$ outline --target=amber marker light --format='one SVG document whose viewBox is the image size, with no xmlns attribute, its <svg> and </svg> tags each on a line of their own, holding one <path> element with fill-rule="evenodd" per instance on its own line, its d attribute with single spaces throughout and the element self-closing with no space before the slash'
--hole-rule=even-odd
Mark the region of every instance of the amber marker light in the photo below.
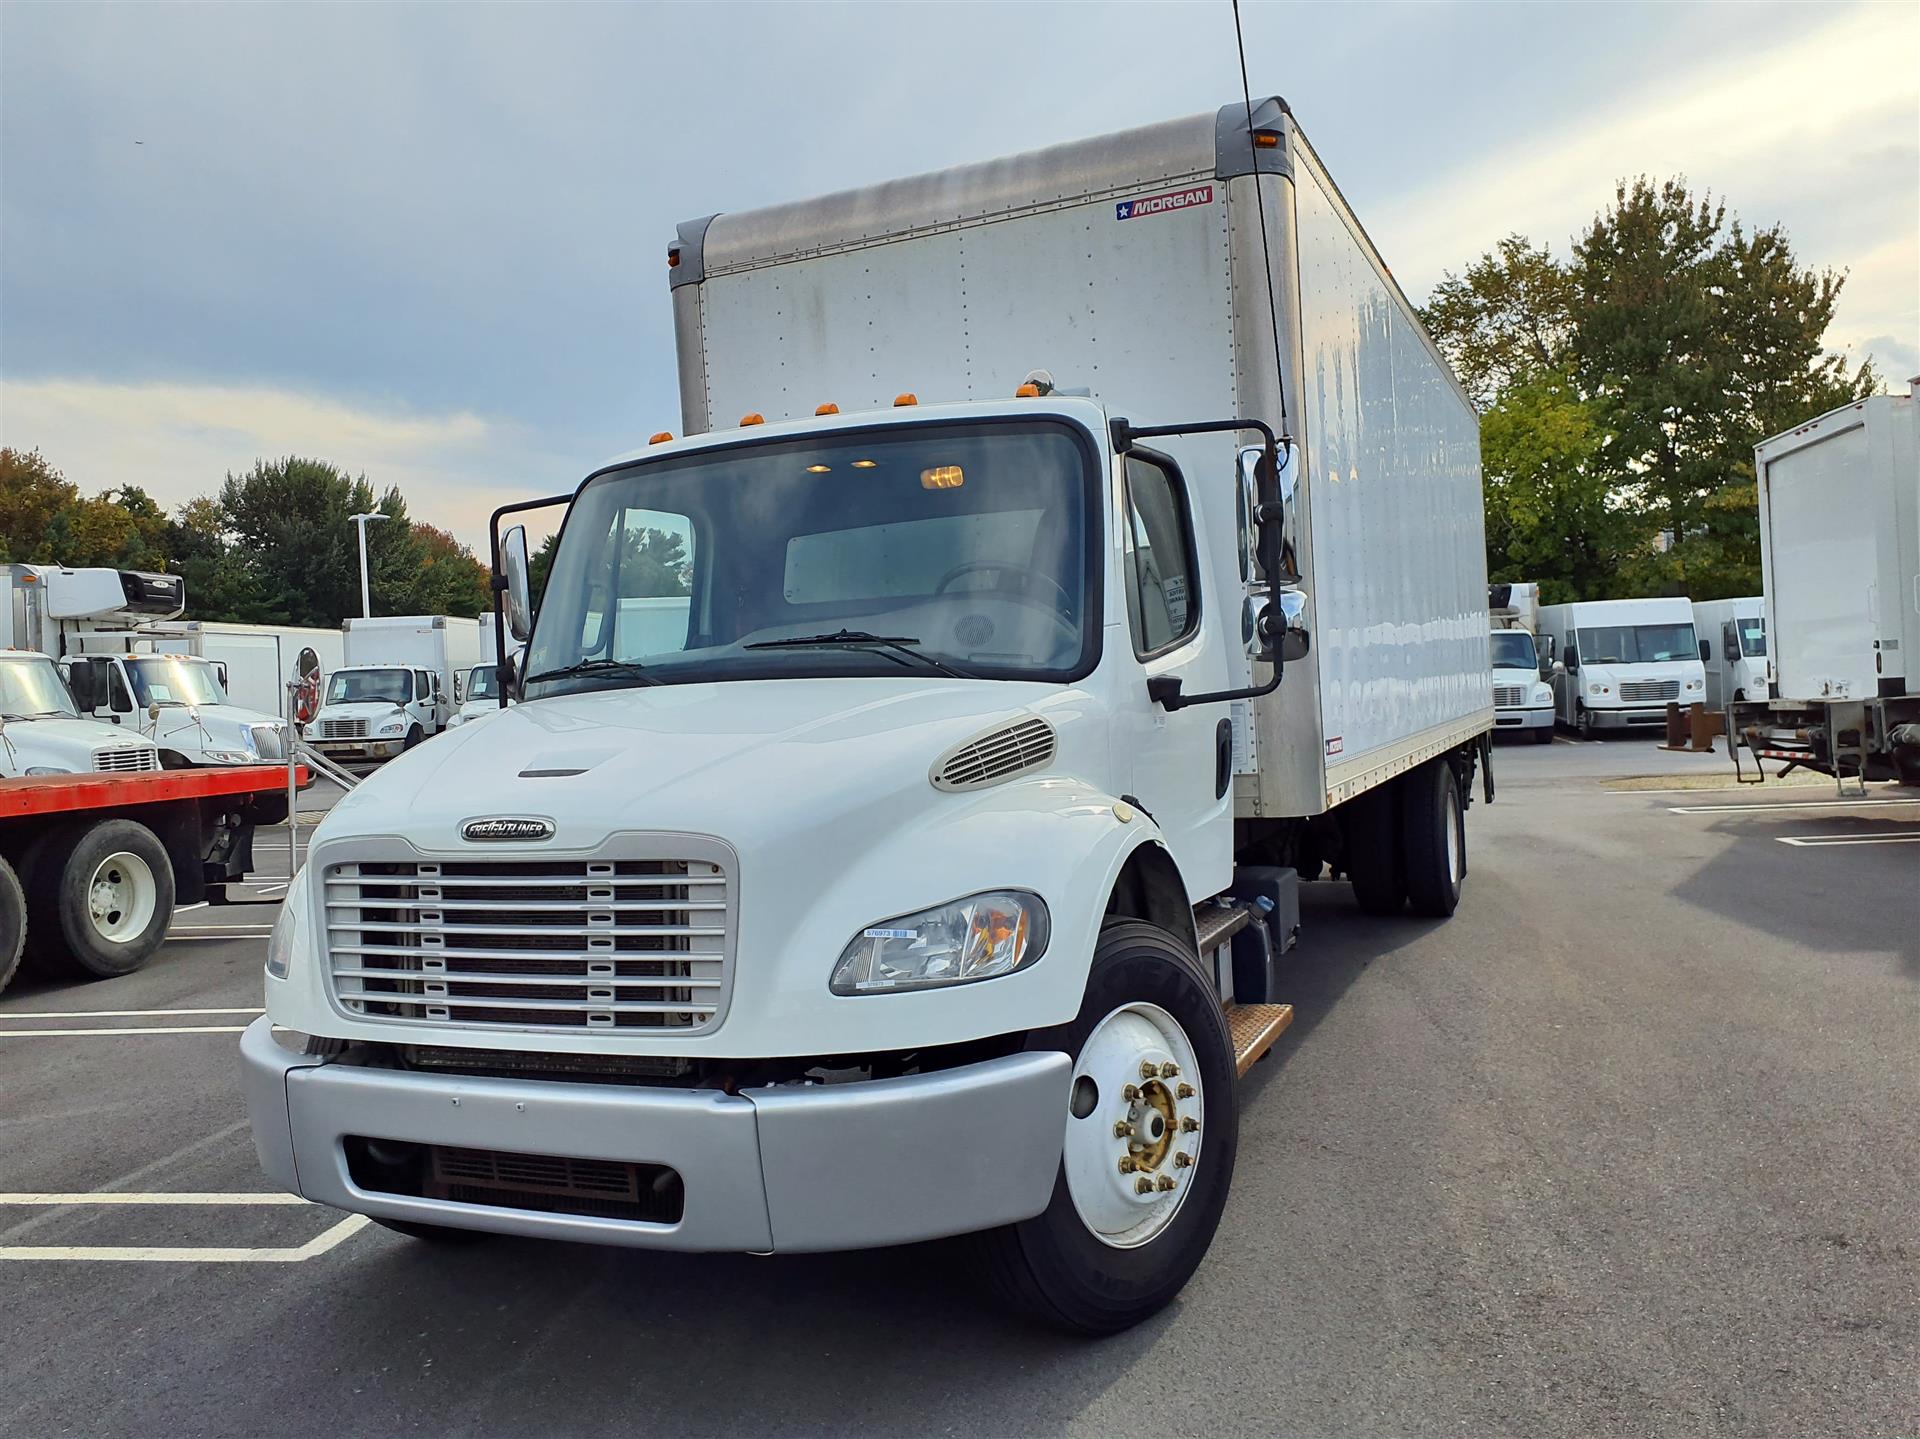
<svg viewBox="0 0 1920 1439">
<path fill-rule="evenodd" d="M 927 468 L 921 472 L 922 489 L 932 490 L 953 489 L 960 488 L 964 483 L 964 472 L 961 466 L 954 465 Z"/>
<path fill-rule="evenodd" d="M 657 445 L 669 442 L 674 438 L 671 432 L 664 431 L 653 434 L 649 441 L 649 445 Z"/>
<path fill-rule="evenodd" d="M 742 417 L 738 424 L 742 427 L 755 426 L 765 424 L 764 416 L 758 412 L 750 412 Z"/>
<path fill-rule="evenodd" d="M 903 392 L 894 398 L 893 407 L 909 407 L 917 405 L 917 396 L 911 392 Z"/>
<path fill-rule="evenodd" d="M 822 416 L 839 414 L 839 407 L 834 402 L 827 402 L 816 407 L 815 416 Z"/>
<path fill-rule="evenodd" d="M 807 473 L 812 474 L 824 474 L 830 472 L 831 467 L 823 463 L 817 463 L 805 467 Z"/>
<path fill-rule="evenodd" d="M 871 459 L 859 459 L 852 462 L 853 468 L 860 469 L 869 469 L 877 467 L 878 462 Z"/>
</svg>

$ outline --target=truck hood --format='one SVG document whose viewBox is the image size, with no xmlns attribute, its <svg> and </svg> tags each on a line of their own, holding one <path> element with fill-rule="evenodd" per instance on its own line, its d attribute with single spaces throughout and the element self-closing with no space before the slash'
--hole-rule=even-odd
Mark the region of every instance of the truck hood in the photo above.
<svg viewBox="0 0 1920 1439">
<path fill-rule="evenodd" d="M 947 747 L 1016 717 L 1042 709 L 1062 733 L 1071 722 L 1090 723 L 1086 692 L 1037 683 L 844 677 L 660 686 L 571 695 L 517 705 L 480 724 L 465 725 L 394 760 L 336 804 L 314 839 L 316 845 L 351 834 L 403 834 L 423 848 L 460 847 L 459 828 L 468 818 L 533 815 L 555 821 L 554 848 L 599 844 L 614 829 L 663 830 L 712 834 L 741 848 L 822 828 L 865 810 L 877 834 L 896 829 L 937 802 L 929 768 Z"/>
<path fill-rule="evenodd" d="M 30 768 L 45 767 L 76 773 L 89 773 L 95 769 L 94 757 L 99 751 L 130 748 L 151 748 L 139 735 L 103 722 L 73 718 L 51 717 L 6 722 L 0 745 L 0 773 L 23 774 Z"/>
<path fill-rule="evenodd" d="M 279 723 L 268 716 L 229 705 L 169 706 L 161 707 L 157 721 L 149 722 L 150 736 L 159 747 L 176 749 L 189 753 L 204 749 L 247 750 L 251 729 L 256 725 Z"/>
</svg>

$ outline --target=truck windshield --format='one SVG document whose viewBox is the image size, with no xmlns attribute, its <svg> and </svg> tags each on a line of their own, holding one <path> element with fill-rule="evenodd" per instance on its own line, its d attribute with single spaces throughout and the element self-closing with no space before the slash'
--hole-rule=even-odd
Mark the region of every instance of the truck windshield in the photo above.
<svg viewBox="0 0 1920 1439">
<path fill-rule="evenodd" d="M 1764 618 L 1754 617 L 1744 617 L 1736 620 L 1742 656 L 1752 658 L 1762 658 L 1768 653 Z"/>
<path fill-rule="evenodd" d="M 0 718 L 14 720 L 53 715 L 77 717 L 77 710 L 52 661 L 38 656 L 30 658 L 0 657 Z"/>
<path fill-rule="evenodd" d="M 412 672 L 405 669 L 337 670 L 330 680 L 327 693 L 327 703 L 383 702 L 398 705 L 408 704 L 412 696 Z"/>
<path fill-rule="evenodd" d="M 1692 623 L 1590 627 L 1578 630 L 1579 658 L 1583 664 L 1647 663 L 1699 659 Z"/>
<path fill-rule="evenodd" d="M 631 464 L 599 475 L 583 487 L 565 521 L 527 659 L 527 698 L 622 685 L 817 676 L 900 675 L 1071 680 L 1092 669 L 1098 646 L 1097 475 L 1091 450 L 1077 430 L 1059 421 L 979 421 L 880 428 L 749 444 Z"/>
<path fill-rule="evenodd" d="M 126 668 L 138 706 L 144 708 L 152 704 L 168 705 L 214 705 L 227 703 L 227 698 L 220 686 L 217 673 L 210 663 L 174 656 L 156 656 L 127 660 Z"/>
<path fill-rule="evenodd" d="M 1492 667 L 1496 669 L 1519 669 L 1538 670 L 1533 636 L 1525 631 L 1494 631 L 1491 636 Z"/>
<path fill-rule="evenodd" d="M 465 695 L 466 700 L 485 699 L 494 699 L 498 697 L 496 667 L 488 665 L 475 666 L 469 673 Z"/>
</svg>

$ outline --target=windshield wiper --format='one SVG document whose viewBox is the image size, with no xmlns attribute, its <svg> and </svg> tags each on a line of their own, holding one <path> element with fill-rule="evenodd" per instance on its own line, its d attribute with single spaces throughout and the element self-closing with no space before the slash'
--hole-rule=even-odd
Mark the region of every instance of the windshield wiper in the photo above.
<svg viewBox="0 0 1920 1439">
<path fill-rule="evenodd" d="M 796 636 L 751 643 L 742 647 L 749 650 L 814 647 L 868 647 L 882 650 L 894 656 L 899 656 L 955 678 L 979 678 L 970 672 L 941 660 L 917 648 L 921 642 L 917 637 L 876 635 L 869 632 L 843 629 L 833 633 L 808 636 Z"/>
<path fill-rule="evenodd" d="M 604 673 L 620 673 L 630 676 L 643 685 L 660 685 L 662 681 L 648 673 L 645 667 L 637 662 L 602 658 L 590 658 L 563 667 L 540 672 L 527 676 L 525 682 L 530 683 Z"/>
</svg>

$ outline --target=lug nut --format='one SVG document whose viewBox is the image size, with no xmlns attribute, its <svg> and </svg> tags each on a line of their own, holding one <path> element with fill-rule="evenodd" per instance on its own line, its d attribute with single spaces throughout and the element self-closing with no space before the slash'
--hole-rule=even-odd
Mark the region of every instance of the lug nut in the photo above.
<svg viewBox="0 0 1920 1439">
<path fill-rule="evenodd" d="M 1181 1121 L 1181 1131 L 1187 1133 L 1193 1133 L 1198 1131 L 1200 1127 L 1198 1120 L 1190 1116 L 1184 1116 Z"/>
<path fill-rule="evenodd" d="M 1120 1173 L 1130 1173 L 1134 1171 L 1136 1167 L 1134 1159 L 1130 1157 L 1121 1157 L 1118 1162 L 1118 1168 Z"/>
<path fill-rule="evenodd" d="M 1170 1061 L 1161 1064 L 1159 1068 L 1159 1077 L 1164 1078 L 1175 1078 L 1179 1073 L 1178 1065 Z"/>
<path fill-rule="evenodd" d="M 1145 1176 L 1141 1176 L 1135 1179 L 1135 1193 L 1143 1195 L 1153 1193 L 1155 1187 L 1154 1182 Z"/>
<path fill-rule="evenodd" d="M 1173 1191 L 1177 1186 L 1177 1181 L 1170 1175 L 1161 1174 L 1154 1188 L 1162 1192 Z"/>
<path fill-rule="evenodd" d="M 1177 1168 L 1186 1168 L 1191 1166 L 1193 1162 L 1191 1155 L 1185 1152 L 1176 1152 L 1174 1159 L 1174 1163 Z"/>
<path fill-rule="evenodd" d="M 1116 1122 L 1114 1128 L 1114 1134 L 1116 1138 L 1131 1138 L 1135 1133 L 1135 1128 L 1130 1122 L 1123 1120 Z"/>
<path fill-rule="evenodd" d="M 1178 1086 L 1176 1093 L 1176 1097 L 1183 1100 L 1192 1098 L 1195 1094 L 1195 1090 L 1190 1084 L 1183 1082 Z"/>
<path fill-rule="evenodd" d="M 1160 1070 L 1153 1061 L 1142 1061 L 1140 1068 L 1140 1075 L 1143 1080 L 1151 1080 L 1159 1076 Z"/>
<path fill-rule="evenodd" d="M 1138 1100 L 1140 1093 L 1139 1089 L 1134 1084 L 1127 1084 L 1122 1091 L 1122 1096 L 1125 1101 L 1132 1102 Z"/>
</svg>

